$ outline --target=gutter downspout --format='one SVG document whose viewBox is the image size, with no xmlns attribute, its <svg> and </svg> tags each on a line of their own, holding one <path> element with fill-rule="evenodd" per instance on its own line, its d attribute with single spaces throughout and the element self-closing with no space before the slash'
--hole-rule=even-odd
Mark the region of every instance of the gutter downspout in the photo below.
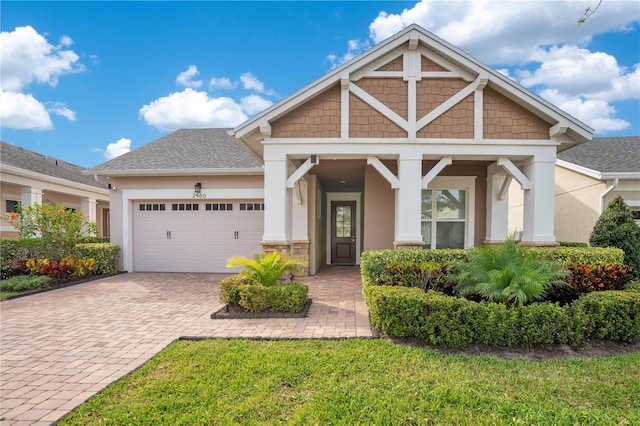
<svg viewBox="0 0 640 426">
<path fill-rule="evenodd" d="M 598 213 L 602 214 L 604 212 L 605 208 L 605 197 L 619 185 L 619 178 L 614 178 L 613 183 L 608 187 L 606 189 L 601 195 L 600 198 L 600 212 Z"/>
</svg>

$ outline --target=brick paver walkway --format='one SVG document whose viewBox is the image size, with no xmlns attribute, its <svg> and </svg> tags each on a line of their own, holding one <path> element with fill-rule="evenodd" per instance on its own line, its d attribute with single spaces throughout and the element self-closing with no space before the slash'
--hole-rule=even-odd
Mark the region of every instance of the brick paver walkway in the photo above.
<svg viewBox="0 0 640 426">
<path fill-rule="evenodd" d="M 372 336 L 367 309 L 362 296 L 359 271 L 353 267 L 329 267 L 313 277 L 305 277 L 301 280 L 308 284 L 313 302 L 307 318 L 247 320 L 234 319 L 212 320 L 209 315 L 219 307 L 219 282 L 224 274 L 125 274 L 0 303 L 0 417 L 2 425 L 50 424 L 108 385 L 144 363 L 178 337 L 196 337 L 331 338 Z"/>
</svg>

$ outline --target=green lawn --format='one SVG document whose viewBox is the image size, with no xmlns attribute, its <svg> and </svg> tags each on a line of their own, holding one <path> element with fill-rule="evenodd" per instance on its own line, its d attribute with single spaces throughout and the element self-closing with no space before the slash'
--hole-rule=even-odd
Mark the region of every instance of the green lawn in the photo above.
<svg viewBox="0 0 640 426">
<path fill-rule="evenodd" d="M 383 340 L 286 341 L 213 340 L 209 341 L 181 341 L 174 343 L 136 372 L 114 384 L 62 420 L 59 424 L 142 425 L 156 424 L 187 425 L 277 424 L 310 425 L 342 424 L 391 425 L 417 424 L 459 425 L 640 425 L 640 353 L 606 358 L 537 362 L 462 355 L 447 356 L 423 349 L 400 346 Z"/>
</svg>

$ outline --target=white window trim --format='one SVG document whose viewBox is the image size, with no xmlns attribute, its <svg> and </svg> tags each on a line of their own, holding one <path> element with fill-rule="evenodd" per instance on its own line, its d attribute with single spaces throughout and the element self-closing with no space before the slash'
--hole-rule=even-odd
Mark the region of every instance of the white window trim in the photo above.
<svg viewBox="0 0 640 426">
<path fill-rule="evenodd" d="M 466 198 L 466 202 L 465 206 L 466 210 L 465 227 L 465 240 L 464 249 L 474 247 L 475 215 L 475 176 L 438 176 L 431 180 L 425 189 L 432 190 L 452 189 L 465 190 Z M 432 242 L 437 233 L 432 227 Z M 435 218 L 435 212 L 432 212 L 433 220 L 437 222 L 437 218 Z"/>
</svg>

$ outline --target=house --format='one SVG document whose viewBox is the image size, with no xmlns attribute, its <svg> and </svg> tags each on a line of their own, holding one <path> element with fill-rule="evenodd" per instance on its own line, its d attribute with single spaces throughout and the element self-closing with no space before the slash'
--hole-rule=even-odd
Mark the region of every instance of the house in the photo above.
<svg viewBox="0 0 640 426">
<path fill-rule="evenodd" d="M 608 203 L 618 196 L 622 197 L 636 218 L 640 220 L 640 137 L 636 136 L 595 138 L 590 141 L 559 153 L 556 164 L 555 207 L 555 228 L 558 241 L 577 242 L 587 243 L 594 225 Z M 521 229 L 522 191 L 513 187 L 510 192 L 510 230 L 517 233 Z"/>
<path fill-rule="evenodd" d="M 65 208 L 82 210 L 91 220 L 96 222 L 100 236 L 109 236 L 109 201 L 108 178 L 84 174 L 85 168 L 4 142 L 0 142 L 0 170 L 1 216 L 14 212 L 19 201 L 25 207 L 35 203 L 62 204 Z M 6 222 L 0 222 L 0 238 L 15 238 L 19 236 L 18 231 Z"/>
<path fill-rule="evenodd" d="M 487 242 L 504 241 L 508 235 L 508 187 L 513 180 L 524 190 L 522 243 L 537 246 L 556 245 L 553 214 L 556 153 L 590 140 L 594 130 L 459 49 L 414 24 L 227 132 L 221 129 L 181 130 L 94 168 L 89 172 L 111 177 L 112 240 L 122 247 L 122 267 L 129 271 L 182 271 L 223 272 L 226 257 L 251 251 L 278 249 L 306 260 L 311 275 L 323 264 L 358 264 L 361 251 L 388 248 L 464 248 Z"/>
</svg>

